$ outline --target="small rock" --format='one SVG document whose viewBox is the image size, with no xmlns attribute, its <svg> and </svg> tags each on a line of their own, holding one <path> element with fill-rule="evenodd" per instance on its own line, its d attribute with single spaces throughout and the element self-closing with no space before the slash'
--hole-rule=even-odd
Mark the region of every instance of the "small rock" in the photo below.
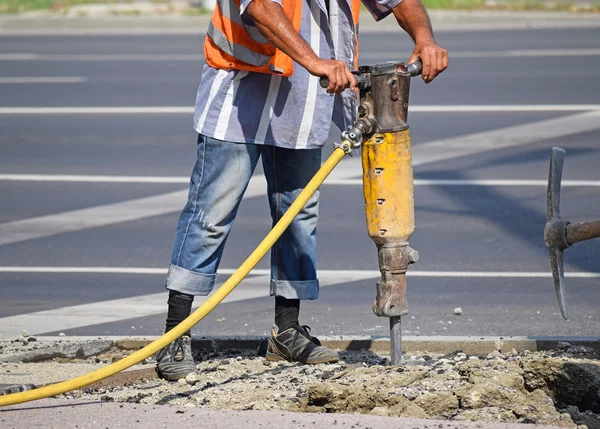
<svg viewBox="0 0 600 429">
<path fill-rule="evenodd" d="M 404 409 L 400 415 L 403 417 L 424 418 L 428 417 L 427 413 L 420 407 L 412 403 L 409 405 Z"/>
<path fill-rule="evenodd" d="M 179 379 L 178 382 L 179 385 L 187 385 L 187 382 L 185 378 L 181 378 L 183 379 Z"/>
<path fill-rule="evenodd" d="M 463 313 L 463 311 L 461 307 L 458 307 L 454 309 L 454 314 L 457 315 L 462 315 Z"/>
<path fill-rule="evenodd" d="M 27 338 L 29 335 L 27 331 L 26 330 L 22 330 L 20 333 L 21 336 L 25 338 Z"/>
<path fill-rule="evenodd" d="M 185 378 L 185 382 L 188 384 L 193 386 L 201 380 L 201 375 L 195 372 L 190 372 Z"/>
<path fill-rule="evenodd" d="M 63 337 L 67 336 L 66 335 L 64 332 L 62 332 L 58 334 L 58 336 Z"/>
<path fill-rule="evenodd" d="M 419 392 L 415 389 L 407 389 L 403 391 L 402 394 L 406 399 L 411 400 L 411 401 L 415 399 L 419 396 Z"/>
<path fill-rule="evenodd" d="M 494 350 L 494 351 L 488 354 L 488 358 L 491 359 L 493 359 L 502 357 L 502 353 L 497 350 Z"/>
<path fill-rule="evenodd" d="M 389 412 L 387 408 L 385 407 L 379 406 L 375 406 L 369 413 L 369 414 L 379 416 L 389 416 Z"/>
<path fill-rule="evenodd" d="M 572 345 L 568 342 L 559 341 L 557 344 L 557 349 L 562 350 L 566 350 L 572 347 Z"/>
<path fill-rule="evenodd" d="M 184 407 L 189 408 L 194 408 L 197 406 L 193 403 L 187 403 L 183 405 Z"/>
</svg>

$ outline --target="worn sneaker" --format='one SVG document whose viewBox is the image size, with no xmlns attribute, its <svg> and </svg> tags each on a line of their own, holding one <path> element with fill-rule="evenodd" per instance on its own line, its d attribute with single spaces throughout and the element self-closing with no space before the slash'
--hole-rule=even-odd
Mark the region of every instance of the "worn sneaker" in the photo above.
<svg viewBox="0 0 600 429">
<path fill-rule="evenodd" d="M 272 331 L 271 336 L 268 341 L 266 359 L 270 361 L 277 361 L 300 362 L 306 364 L 332 363 L 339 361 L 339 356 L 337 352 L 321 345 L 317 338 L 310 336 L 310 328 L 307 326 L 300 326 L 298 324 L 280 333 L 276 333 L 274 328 Z"/>
<path fill-rule="evenodd" d="M 157 366 L 156 370 L 160 378 L 171 381 L 175 381 L 184 378 L 191 373 L 197 373 L 196 366 L 193 359 L 191 348 L 191 338 L 185 334 L 158 352 L 155 357 L 157 362 Z"/>
</svg>

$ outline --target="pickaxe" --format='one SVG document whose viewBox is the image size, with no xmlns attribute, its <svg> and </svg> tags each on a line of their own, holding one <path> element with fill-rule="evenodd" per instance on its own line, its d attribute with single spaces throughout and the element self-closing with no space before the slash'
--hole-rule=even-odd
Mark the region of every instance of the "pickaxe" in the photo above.
<svg viewBox="0 0 600 429">
<path fill-rule="evenodd" d="M 550 163 L 547 196 L 547 221 L 544 231 L 544 240 L 549 250 L 550 262 L 559 308 L 564 319 L 568 321 L 568 312 L 564 279 L 563 250 L 578 242 L 600 237 L 600 220 L 574 223 L 560 219 L 560 195 L 563 165 L 566 153 L 564 149 L 553 147 Z"/>
</svg>

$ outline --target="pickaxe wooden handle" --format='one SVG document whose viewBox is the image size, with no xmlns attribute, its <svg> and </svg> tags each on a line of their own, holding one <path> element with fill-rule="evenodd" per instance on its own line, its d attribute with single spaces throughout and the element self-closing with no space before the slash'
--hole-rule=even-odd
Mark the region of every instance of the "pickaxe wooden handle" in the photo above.
<svg viewBox="0 0 600 429">
<path fill-rule="evenodd" d="M 547 221 L 544 231 L 544 241 L 549 249 L 550 263 L 554 281 L 556 295 L 563 319 L 568 319 L 568 310 L 566 298 L 566 290 L 564 280 L 564 273 L 563 250 L 576 243 L 582 241 L 600 237 L 600 220 L 591 221 L 572 224 L 560 218 L 560 195 L 563 165 L 566 153 L 564 149 L 553 147 L 550 164 L 547 197 Z"/>
</svg>

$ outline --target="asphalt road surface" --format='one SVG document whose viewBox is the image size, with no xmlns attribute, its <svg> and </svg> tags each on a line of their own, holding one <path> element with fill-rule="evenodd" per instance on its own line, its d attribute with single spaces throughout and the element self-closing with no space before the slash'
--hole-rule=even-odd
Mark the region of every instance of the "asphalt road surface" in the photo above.
<svg viewBox="0 0 600 429">
<path fill-rule="evenodd" d="M 185 200 L 186 184 L 196 153 L 191 111 L 202 67 L 202 36 L 154 36 L 76 36 L 1 37 L 0 49 L 0 333 L 4 339 L 25 330 L 34 335 L 158 335 L 163 331 L 166 306 L 164 278 L 177 219 Z M 567 149 L 562 198 L 562 218 L 574 221 L 600 218 L 600 70 L 599 29 L 439 32 L 437 41 L 450 51 L 450 68 L 431 85 L 413 81 L 410 120 L 415 162 L 417 228 L 410 244 L 420 251 L 421 260 L 411 268 L 408 283 L 410 314 L 402 320 L 405 335 L 600 335 L 600 239 L 578 244 L 565 252 L 570 320 L 564 322 L 559 313 L 542 233 L 545 219 L 547 169 L 552 145 Z M 301 318 L 318 335 L 387 335 L 387 321 L 371 313 L 378 267 L 375 248 L 366 234 L 358 157 L 346 159 L 322 189 L 319 239 L 320 299 L 302 305 Z M 268 296 L 268 261 L 267 257 L 247 280 L 194 330 L 195 335 L 252 335 L 268 333 L 272 322 L 273 299 Z M 237 267 L 269 230 L 270 222 L 263 180 L 258 170 L 234 226 L 221 266 L 221 282 Z M 400 30 L 396 33 L 368 33 L 359 40 L 363 64 L 409 57 L 411 42 Z M 454 315 L 455 307 L 462 307 L 463 316 Z M 340 134 L 333 129 L 331 142 Z"/>
</svg>

